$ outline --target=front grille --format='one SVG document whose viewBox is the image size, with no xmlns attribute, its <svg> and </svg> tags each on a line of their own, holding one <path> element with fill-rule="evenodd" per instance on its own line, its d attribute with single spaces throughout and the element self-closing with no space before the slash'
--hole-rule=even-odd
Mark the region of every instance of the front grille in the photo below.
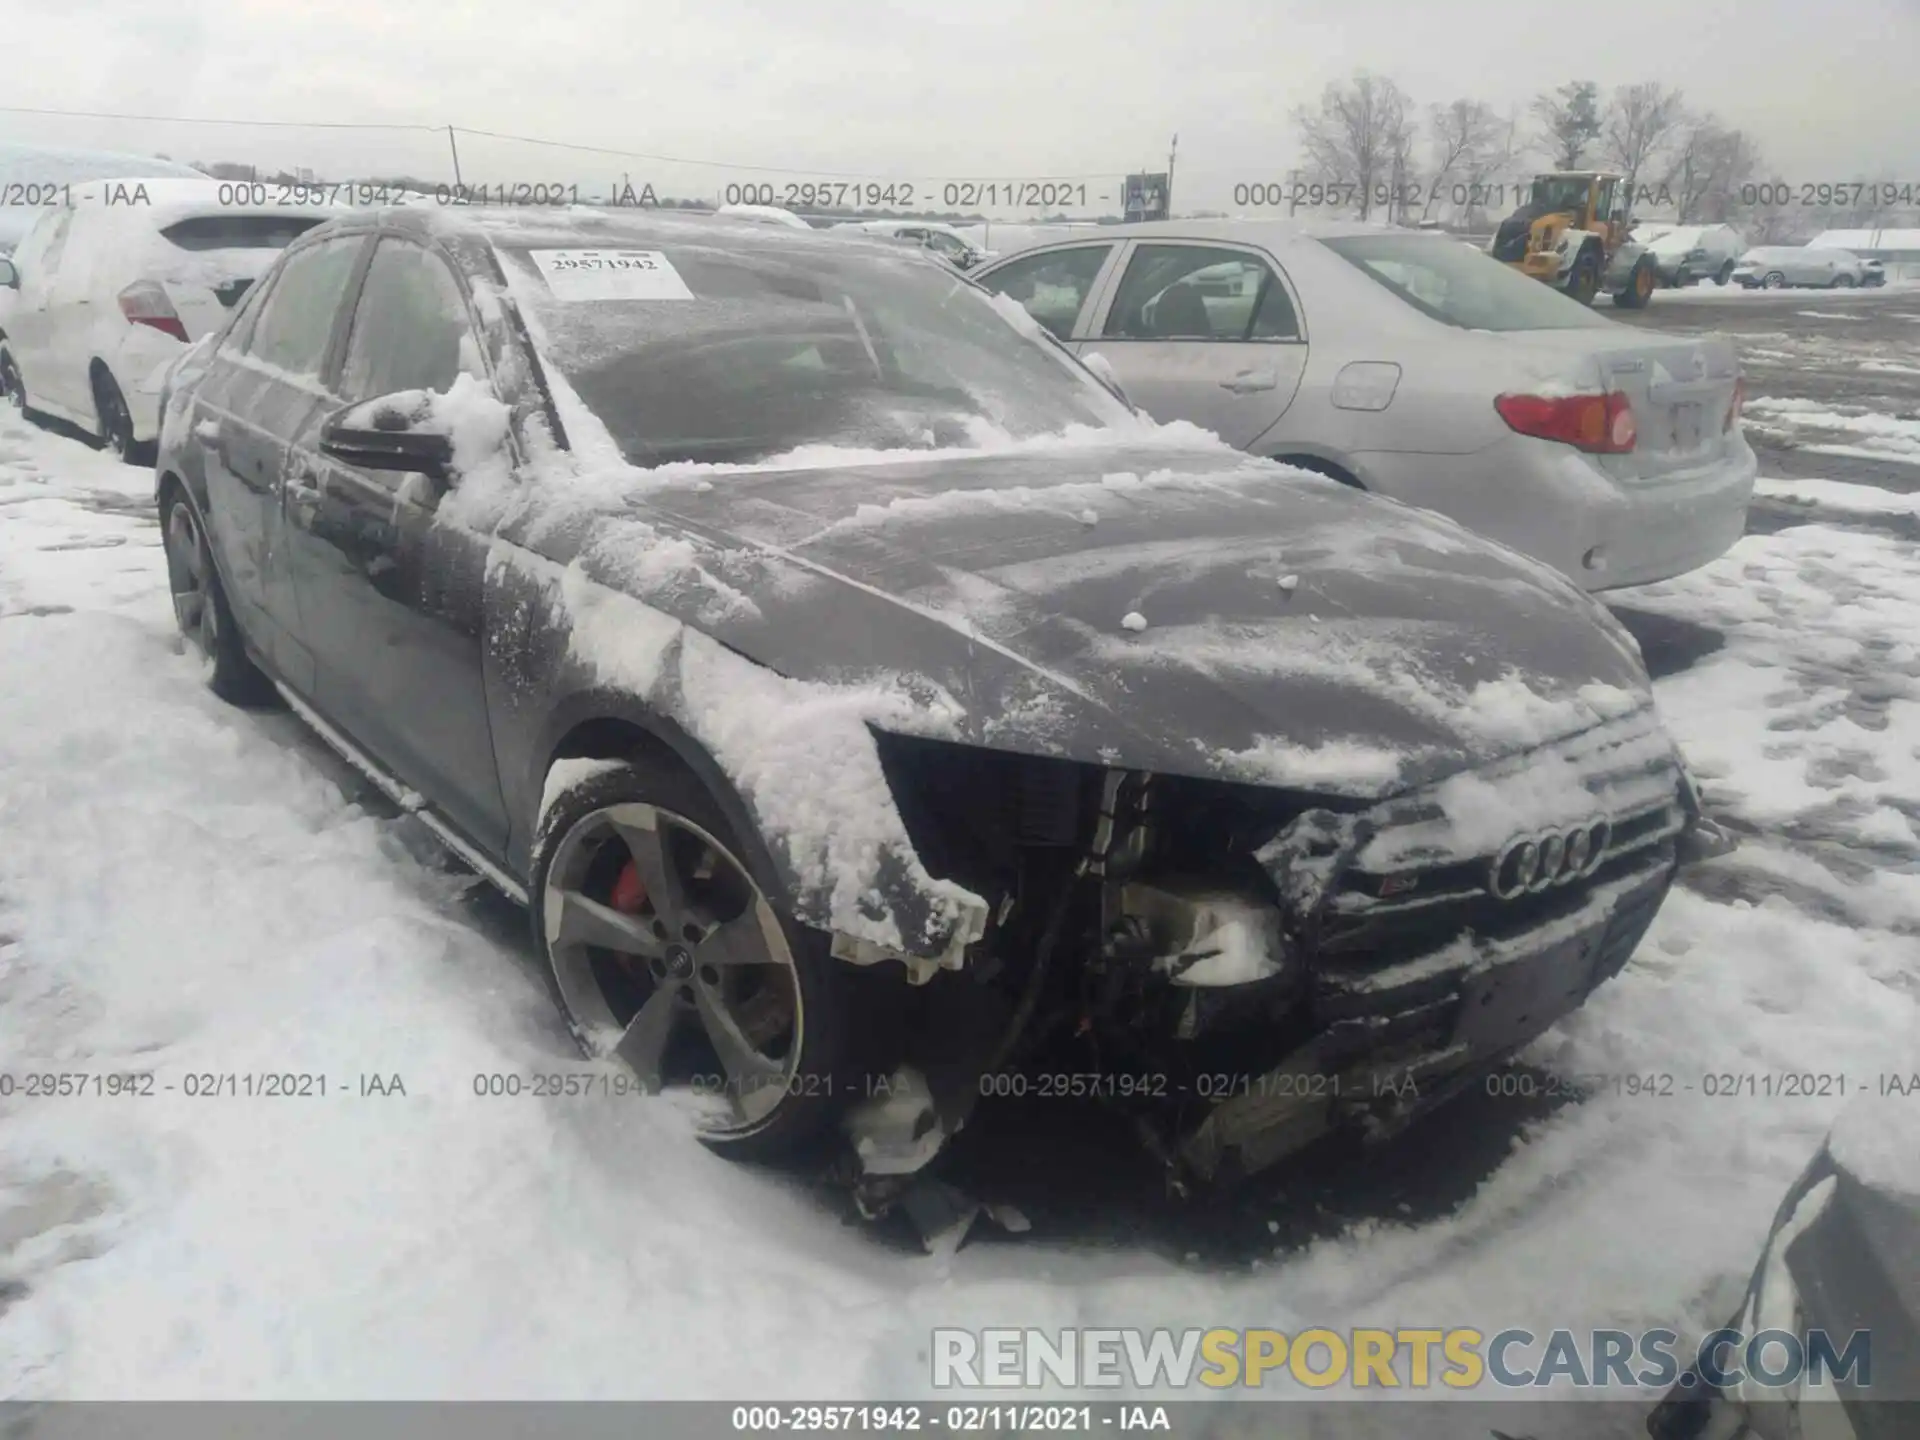
<svg viewBox="0 0 1920 1440">
<path fill-rule="evenodd" d="M 1427 956 L 1466 937 L 1496 940 L 1520 936 L 1579 911 L 1598 887 L 1645 870 L 1672 866 L 1676 839 L 1685 825 L 1678 760 L 1651 709 L 1505 763 L 1378 807 L 1367 815 L 1376 832 L 1328 893 L 1313 944 L 1326 972 L 1359 975 Z M 1610 828 L 1607 842 L 1581 878 L 1506 900 L 1495 895 L 1491 872 L 1498 852 L 1519 832 L 1488 833 L 1473 817 L 1509 807 L 1516 813 L 1537 813 L 1542 789 L 1549 795 L 1548 811 L 1558 823 L 1604 818 Z"/>
</svg>

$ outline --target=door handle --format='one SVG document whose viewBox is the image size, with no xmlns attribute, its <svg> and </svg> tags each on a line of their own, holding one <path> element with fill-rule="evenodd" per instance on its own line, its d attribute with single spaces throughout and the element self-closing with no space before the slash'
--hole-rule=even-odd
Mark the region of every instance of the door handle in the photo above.
<svg viewBox="0 0 1920 1440">
<path fill-rule="evenodd" d="M 309 522 L 320 508 L 321 496 L 319 477 L 315 471 L 302 465 L 289 474 L 286 483 L 286 497 L 288 505 L 296 511 L 299 519 Z"/>
<path fill-rule="evenodd" d="M 1222 388 L 1237 394 L 1246 394 L 1276 389 L 1278 384 L 1277 372 L 1270 369 L 1242 371 L 1231 378 L 1220 382 Z"/>
</svg>

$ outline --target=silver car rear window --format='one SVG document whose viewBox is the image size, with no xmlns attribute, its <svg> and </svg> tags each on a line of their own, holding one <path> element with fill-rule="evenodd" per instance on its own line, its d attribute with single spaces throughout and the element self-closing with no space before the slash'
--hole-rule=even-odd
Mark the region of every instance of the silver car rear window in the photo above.
<svg viewBox="0 0 1920 1440">
<path fill-rule="evenodd" d="M 1598 328 L 1612 323 L 1592 309 L 1450 237 L 1382 234 L 1323 239 L 1320 243 L 1396 296 L 1428 316 L 1456 328 L 1491 331 Z"/>
</svg>

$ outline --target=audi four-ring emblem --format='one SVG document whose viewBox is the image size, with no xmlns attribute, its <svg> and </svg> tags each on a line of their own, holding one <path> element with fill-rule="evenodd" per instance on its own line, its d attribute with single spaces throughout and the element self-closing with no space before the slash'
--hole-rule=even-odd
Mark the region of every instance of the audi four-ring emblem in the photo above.
<svg viewBox="0 0 1920 1440">
<path fill-rule="evenodd" d="M 1488 887 L 1491 894 L 1504 902 L 1564 885 L 1592 874 L 1604 860 L 1611 837 L 1611 823 L 1602 818 L 1567 827 L 1544 830 L 1512 838 L 1502 847 L 1489 866 Z"/>
</svg>

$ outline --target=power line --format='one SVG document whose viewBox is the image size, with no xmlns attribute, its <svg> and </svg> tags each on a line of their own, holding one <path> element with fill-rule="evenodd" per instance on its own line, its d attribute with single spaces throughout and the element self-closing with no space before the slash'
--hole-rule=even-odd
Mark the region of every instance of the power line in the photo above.
<svg viewBox="0 0 1920 1440">
<path fill-rule="evenodd" d="M 1083 182 L 1111 179 L 1125 173 L 1122 169 L 1081 174 L 1051 172 L 1035 175 L 1011 176 L 1000 174 L 988 167 L 962 174 L 940 175 L 893 172 L 850 172 L 806 166 L 788 167 L 748 164 L 679 157 L 547 139 L 465 127 L 408 123 L 293 121 L 148 115 L 0 105 L 0 113 L 161 123 L 321 129 L 404 131 L 437 134 L 463 134 L 556 149 L 700 168 L 781 175 L 853 180 L 892 181 L 902 179 L 940 181 L 978 180 L 984 176 L 999 181 Z"/>
<path fill-rule="evenodd" d="M 227 125 L 284 128 L 300 128 L 404 130 L 437 133 L 444 127 L 405 123 L 281 121 L 271 120 L 142 115 L 117 112 L 98 112 L 0 105 L 0 112 L 72 118 L 126 120 L 156 123 Z"/>
<path fill-rule="evenodd" d="M 717 169 L 789 175 L 817 176 L 840 179 L 883 180 L 902 178 L 904 172 L 847 172 L 806 166 L 792 167 L 744 164 L 678 157 L 515 135 L 456 126 L 452 128 L 460 133 L 540 146 L 671 164 Z M 1069 181 L 1110 179 L 1126 172 L 1115 170 L 1072 175 L 1055 172 L 1032 176 L 999 176 L 998 179 Z M 971 172 L 949 175 L 904 174 L 904 178 L 943 181 L 976 179 L 995 172 L 984 168 Z"/>
</svg>

